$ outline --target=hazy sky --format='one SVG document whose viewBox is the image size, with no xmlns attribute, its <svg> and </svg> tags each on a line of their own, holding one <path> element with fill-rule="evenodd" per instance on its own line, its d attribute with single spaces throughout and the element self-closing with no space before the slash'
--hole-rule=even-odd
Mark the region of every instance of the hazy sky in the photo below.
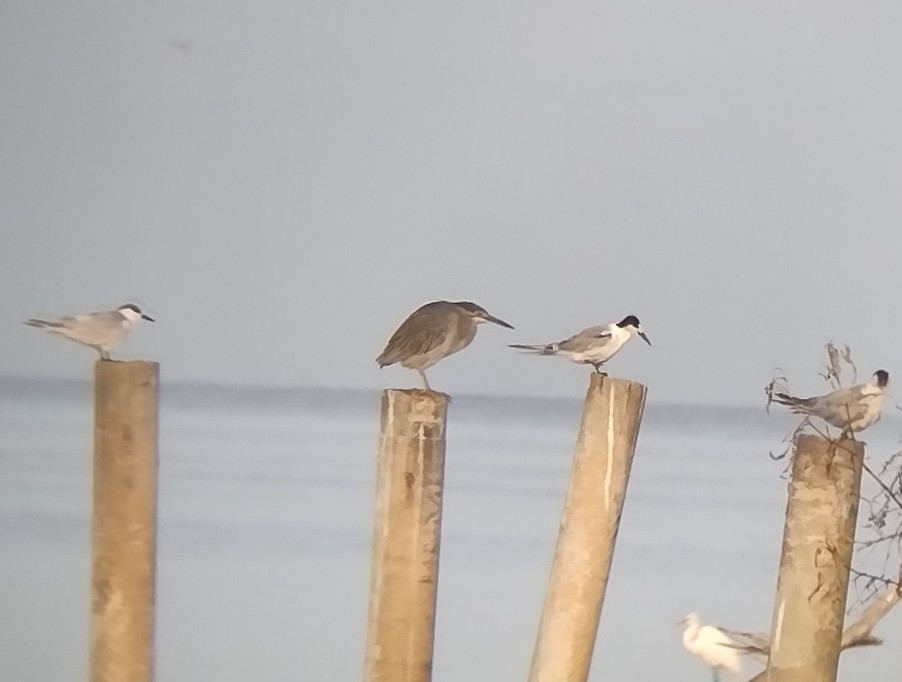
<svg viewBox="0 0 902 682">
<path fill-rule="evenodd" d="M 20 325 L 27 316 L 98 309 L 137 299 L 159 319 L 139 329 L 120 355 L 159 359 L 166 380 L 371 387 L 419 385 L 416 373 L 396 367 L 379 370 L 373 360 L 395 328 L 417 305 L 436 298 L 472 299 L 517 328 L 483 327 L 471 347 L 429 371 L 434 387 L 452 392 L 582 395 L 588 370 L 557 359 L 520 356 L 504 344 L 556 340 L 587 326 L 638 314 L 655 346 L 630 343 L 609 366 L 611 373 L 648 383 L 652 400 L 758 403 L 774 365 L 786 368 L 799 392 L 823 387 L 815 374 L 829 338 L 852 343 L 864 374 L 882 366 L 902 378 L 902 42 L 902 5 L 896 0 L 561 2 L 221 2 L 185 0 L 150 3 L 7 0 L 0 5 L 0 374 L 90 377 L 93 352 Z"/>
</svg>

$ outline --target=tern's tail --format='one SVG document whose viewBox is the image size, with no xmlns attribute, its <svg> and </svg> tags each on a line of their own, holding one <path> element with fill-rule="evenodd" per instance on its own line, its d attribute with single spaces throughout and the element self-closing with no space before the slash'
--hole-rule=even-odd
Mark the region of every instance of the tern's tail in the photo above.
<svg viewBox="0 0 902 682">
<path fill-rule="evenodd" d="M 812 406 L 816 399 L 814 398 L 800 398 L 781 392 L 773 393 L 772 400 L 776 403 L 789 406 L 795 412 L 805 412 Z"/>
<path fill-rule="evenodd" d="M 25 321 L 24 324 L 28 326 L 44 329 L 45 328 L 57 328 L 63 326 L 57 322 L 48 321 L 37 319 L 32 318 Z"/>
<path fill-rule="evenodd" d="M 539 345 L 517 344 L 509 344 L 509 347 L 514 349 L 523 350 L 542 355 L 554 355 L 557 351 L 557 347 L 555 344 Z"/>
</svg>

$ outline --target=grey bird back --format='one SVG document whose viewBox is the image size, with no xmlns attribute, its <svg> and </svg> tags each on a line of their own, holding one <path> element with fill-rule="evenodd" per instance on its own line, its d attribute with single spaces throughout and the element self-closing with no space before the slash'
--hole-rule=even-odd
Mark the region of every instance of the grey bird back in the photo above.
<svg viewBox="0 0 902 682">
<path fill-rule="evenodd" d="M 868 410 L 868 405 L 863 399 L 863 391 L 861 386 L 857 386 L 845 390 L 837 391 L 821 398 L 816 404 L 819 408 L 831 411 L 845 417 L 848 412 L 851 421 L 862 418 Z"/>
<path fill-rule="evenodd" d="M 587 328 L 573 336 L 557 344 L 558 349 L 566 351 L 578 352 L 590 347 L 596 348 L 601 347 L 608 343 L 612 337 L 606 326 L 596 326 Z"/>
</svg>

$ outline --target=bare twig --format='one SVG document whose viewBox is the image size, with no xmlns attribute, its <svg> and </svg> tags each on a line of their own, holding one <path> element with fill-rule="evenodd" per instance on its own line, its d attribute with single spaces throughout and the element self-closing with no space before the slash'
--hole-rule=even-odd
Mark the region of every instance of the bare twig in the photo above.
<svg viewBox="0 0 902 682">
<path fill-rule="evenodd" d="M 894 583 L 886 586 L 879 596 L 874 598 L 854 622 L 844 630 L 842 639 L 841 650 L 859 646 L 874 645 L 882 644 L 882 640 L 872 635 L 873 628 L 883 619 L 902 597 L 898 583 Z"/>
<path fill-rule="evenodd" d="M 765 392 L 768 399 L 765 407 L 766 413 L 769 413 L 769 408 L 773 402 L 773 396 L 775 392 L 789 393 L 788 380 L 781 368 L 778 367 L 773 370 L 772 378 L 765 388 Z"/>
<path fill-rule="evenodd" d="M 842 369 L 840 361 L 840 354 L 832 340 L 825 345 L 828 360 L 825 366 L 825 371 L 818 373 L 835 388 L 841 387 L 841 375 Z"/>
<path fill-rule="evenodd" d="M 852 368 L 853 372 L 853 376 L 850 382 L 852 384 L 856 384 L 858 375 L 858 370 L 856 365 L 852 359 L 851 354 L 851 350 L 848 345 L 844 345 L 844 350 L 842 354 L 842 359 Z"/>
<path fill-rule="evenodd" d="M 902 511 L 902 501 L 897 497 L 889 486 L 868 466 L 866 462 L 863 462 L 863 468 L 878 484 L 886 494 L 896 505 Z"/>
</svg>

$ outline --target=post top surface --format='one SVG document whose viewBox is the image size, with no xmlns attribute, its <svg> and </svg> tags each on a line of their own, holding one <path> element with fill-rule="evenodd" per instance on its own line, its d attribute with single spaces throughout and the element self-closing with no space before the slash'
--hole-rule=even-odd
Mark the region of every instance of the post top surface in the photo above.
<svg viewBox="0 0 902 682">
<path fill-rule="evenodd" d="M 127 361 L 99 360 L 94 363 L 94 380 L 105 384 L 109 382 L 125 382 L 129 383 L 137 381 L 144 383 L 150 382 L 155 385 L 159 384 L 160 366 L 157 362 L 139 360 Z"/>
<path fill-rule="evenodd" d="M 867 444 L 860 440 L 841 437 L 836 439 L 832 439 L 816 434 L 802 433 L 797 436 L 795 444 L 797 449 L 802 450 L 809 450 L 824 451 L 829 449 L 834 446 L 855 452 Z"/>
<path fill-rule="evenodd" d="M 636 388 L 644 391 L 647 390 L 646 386 L 638 382 L 620 378 L 608 376 L 593 372 L 590 379 L 590 386 L 593 388 L 599 388 L 605 385 L 627 388 Z"/>
<path fill-rule="evenodd" d="M 409 399 L 415 399 L 419 398 L 450 402 L 451 398 L 448 394 L 441 392 L 416 388 L 405 389 L 391 388 L 387 388 L 383 390 L 383 395 L 390 398 L 398 395 L 405 396 Z"/>
<path fill-rule="evenodd" d="M 95 367 L 127 367 L 144 366 L 159 367 L 160 363 L 155 361 L 142 360 L 138 359 L 132 360 L 110 360 L 102 359 L 95 362 Z"/>
<path fill-rule="evenodd" d="M 382 394 L 383 418 L 393 419 L 394 417 L 402 414 L 418 423 L 443 422 L 447 414 L 447 407 L 451 399 L 446 394 L 420 389 L 385 389 Z"/>
</svg>

